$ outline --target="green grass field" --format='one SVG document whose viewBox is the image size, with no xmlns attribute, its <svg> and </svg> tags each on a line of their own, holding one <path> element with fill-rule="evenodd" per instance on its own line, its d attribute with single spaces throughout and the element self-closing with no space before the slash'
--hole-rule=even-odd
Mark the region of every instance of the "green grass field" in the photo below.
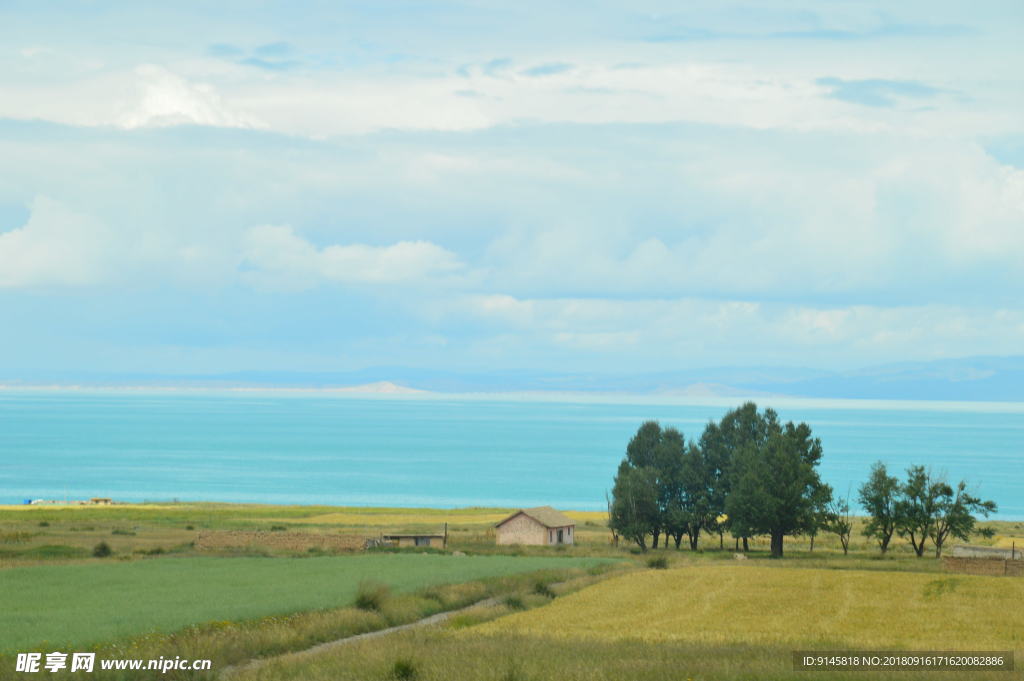
<svg viewBox="0 0 1024 681">
<path fill-rule="evenodd" d="M 395 593 L 409 592 L 429 585 L 461 582 L 551 568 L 588 567 L 602 562 L 595 559 L 494 556 L 454 556 L 425 554 L 373 554 L 352 556 L 297 558 L 216 558 L 192 557 L 124 562 L 34 566 L 4 569 L 0 583 L 0 652 L 27 650 L 43 643 L 68 649 L 153 632 L 170 632 L 192 624 L 213 621 L 250 619 L 294 612 L 343 607 L 353 602 L 360 581 L 372 580 L 390 585 Z"/>
</svg>

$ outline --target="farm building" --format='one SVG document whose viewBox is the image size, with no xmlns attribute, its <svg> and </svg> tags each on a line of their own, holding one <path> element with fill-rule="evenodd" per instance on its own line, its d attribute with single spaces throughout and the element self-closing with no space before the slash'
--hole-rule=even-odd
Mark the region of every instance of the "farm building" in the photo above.
<svg viewBox="0 0 1024 681">
<path fill-rule="evenodd" d="M 539 545 L 573 544 L 575 522 L 550 506 L 542 506 L 517 511 L 496 525 L 496 534 L 497 544 L 502 545 L 512 544 Z"/>
<path fill-rule="evenodd" d="M 399 547 L 421 547 L 446 548 L 446 536 L 442 534 L 441 535 L 419 534 L 392 534 L 381 536 L 383 542 Z"/>
</svg>

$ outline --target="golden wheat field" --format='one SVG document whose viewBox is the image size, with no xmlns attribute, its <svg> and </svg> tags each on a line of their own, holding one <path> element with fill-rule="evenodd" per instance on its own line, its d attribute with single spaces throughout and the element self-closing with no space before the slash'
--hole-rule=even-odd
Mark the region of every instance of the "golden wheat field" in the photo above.
<svg viewBox="0 0 1024 681">
<path fill-rule="evenodd" d="M 735 566 L 701 566 L 634 573 L 611 579 L 532 611 L 515 614 L 458 633 L 463 637 L 484 634 L 539 636 L 612 640 L 634 638 L 650 642 L 673 641 L 713 644 L 804 645 L 816 647 L 951 650 L 1022 650 L 1024 641 L 1024 579 L 847 570 L 793 569 L 739 565 Z"/>
</svg>

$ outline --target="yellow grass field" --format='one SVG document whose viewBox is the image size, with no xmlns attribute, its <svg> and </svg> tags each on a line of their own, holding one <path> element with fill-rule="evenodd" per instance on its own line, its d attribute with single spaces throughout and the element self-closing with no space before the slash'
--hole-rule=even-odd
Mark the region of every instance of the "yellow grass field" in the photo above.
<svg viewBox="0 0 1024 681">
<path fill-rule="evenodd" d="M 560 599 L 543 608 L 512 615 L 459 632 L 457 636 L 513 635 L 606 640 L 638 639 L 648 642 L 687 642 L 709 644 L 789 645 L 828 648 L 947 650 L 1024 650 L 1024 579 L 851 570 L 787 569 L 746 565 L 724 566 L 718 565 L 640 572 L 614 578 Z"/>
</svg>

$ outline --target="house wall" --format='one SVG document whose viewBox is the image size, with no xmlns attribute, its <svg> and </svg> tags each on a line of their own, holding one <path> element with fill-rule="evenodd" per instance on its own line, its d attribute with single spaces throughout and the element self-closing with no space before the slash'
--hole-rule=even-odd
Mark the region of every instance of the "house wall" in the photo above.
<svg viewBox="0 0 1024 681">
<path fill-rule="evenodd" d="M 402 537 L 397 540 L 397 547 L 415 547 L 416 545 L 415 537 Z M 443 538 L 437 537 L 431 537 L 429 546 L 433 548 L 443 548 L 444 541 Z"/>
<path fill-rule="evenodd" d="M 558 530 L 561 529 L 563 532 L 563 539 L 562 544 L 570 545 L 574 544 L 575 534 L 574 526 L 566 526 L 561 528 L 547 528 L 546 533 L 545 543 L 553 545 L 558 545 Z"/>
<path fill-rule="evenodd" d="M 543 545 L 548 543 L 547 529 L 542 525 L 525 514 L 521 514 L 501 525 L 496 530 L 497 544 L 502 545 L 516 544 L 533 545 Z"/>
</svg>

